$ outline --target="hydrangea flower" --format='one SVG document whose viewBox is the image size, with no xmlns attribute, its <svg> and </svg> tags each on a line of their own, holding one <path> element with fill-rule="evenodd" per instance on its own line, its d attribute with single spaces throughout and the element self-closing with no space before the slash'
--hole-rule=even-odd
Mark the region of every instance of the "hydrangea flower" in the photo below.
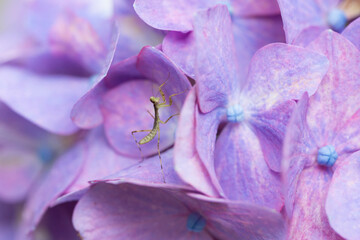
<svg viewBox="0 0 360 240">
<path fill-rule="evenodd" d="M 100 183 L 93 186 L 78 203 L 73 214 L 73 223 L 80 235 L 85 239 L 100 239 L 109 240 L 117 238 L 124 239 L 221 239 L 284 239 L 284 223 L 280 214 L 272 210 L 242 202 L 233 202 L 206 197 L 190 192 L 185 188 L 181 188 L 169 185 L 157 185 L 153 184 L 137 185 L 126 183 L 119 184 Z"/>
<path fill-rule="evenodd" d="M 306 45 L 316 38 L 322 31 L 329 28 L 341 33 L 345 28 L 348 22 L 359 16 L 360 12 L 360 6 L 357 1 L 347 0 L 342 1 L 340 0 L 323 0 L 319 1 L 313 0 L 296 0 L 292 1 L 282 0 L 278 0 L 284 25 L 284 28 L 287 42 L 291 44 Z"/>
<path fill-rule="evenodd" d="M 183 0 L 172 3 L 162 0 L 154 0 L 148 1 L 140 0 L 136 0 L 134 4 L 135 10 L 144 21 L 154 28 L 165 30 L 170 30 L 164 39 L 162 48 L 165 54 L 178 64 L 187 75 L 193 78 L 195 77 L 195 54 L 196 50 L 194 33 L 193 18 L 197 11 L 207 9 L 213 7 L 218 4 L 225 4 L 228 8 L 232 17 L 232 30 L 235 40 L 235 44 L 238 60 L 238 66 L 242 71 L 246 72 L 251 58 L 255 51 L 268 43 L 285 41 L 281 19 L 279 15 L 279 9 L 276 1 L 223 1 L 216 0 L 206 1 L 194 1 Z"/>
<path fill-rule="evenodd" d="M 300 98 L 303 92 L 308 91 L 311 95 L 315 92 L 328 67 L 328 59 L 312 51 L 297 47 L 283 44 L 273 44 L 263 48 L 256 53 L 252 59 L 246 81 L 241 81 L 237 68 L 233 39 L 231 31 L 231 23 L 227 8 L 223 6 L 219 6 L 206 11 L 200 12 L 194 23 L 194 32 L 197 43 L 197 88 L 187 99 L 180 117 L 175 146 L 175 167 L 181 178 L 186 182 L 206 194 L 213 196 L 224 196 L 237 200 L 246 200 L 280 210 L 282 206 L 281 185 L 279 176 L 282 142 L 286 124 L 294 104 L 292 100 Z M 217 131 L 221 122 L 226 123 L 221 132 L 216 142 Z"/>
<path fill-rule="evenodd" d="M 91 128 L 103 124 L 108 141 L 115 150 L 123 155 L 135 157 L 140 157 L 140 153 L 137 145 L 132 137 L 131 132 L 135 130 L 151 129 L 154 121 L 147 111 L 153 112 L 153 105 L 149 99 L 158 92 L 158 86 L 166 82 L 163 88 L 166 98 L 175 93 L 183 93 L 173 98 L 173 106 L 160 109 L 159 113 L 162 120 L 166 120 L 169 116 L 179 112 L 187 92 L 191 87 L 190 83 L 182 71 L 159 50 L 153 47 L 144 47 L 137 57 L 130 58 L 113 65 L 106 77 L 82 98 L 75 106 L 72 112 L 72 119 L 79 126 L 83 128 Z M 160 150 L 164 150 L 173 144 L 177 120 L 176 117 L 166 124 L 160 126 L 161 135 L 160 142 Z M 152 155 L 157 153 L 157 142 L 155 138 L 154 140 L 141 146 L 141 150 L 144 157 Z M 148 133 L 140 133 L 135 135 L 138 141 Z"/>
<path fill-rule="evenodd" d="M 345 38 L 329 30 L 324 32 L 314 41 L 307 48 L 315 50 L 327 56 L 330 61 L 330 68 L 320 85 L 316 93 L 311 97 L 304 95 L 295 109 L 287 130 L 284 146 L 283 168 L 284 172 L 286 209 L 289 217 L 289 239 L 295 239 L 307 237 L 313 238 L 336 239 L 358 239 L 360 235 L 358 224 L 360 220 L 359 209 L 359 193 L 356 183 L 360 180 L 359 163 L 359 119 L 359 96 L 358 91 L 360 84 L 358 77 L 360 73 L 358 69 L 360 58 L 360 51 Z"/>
</svg>

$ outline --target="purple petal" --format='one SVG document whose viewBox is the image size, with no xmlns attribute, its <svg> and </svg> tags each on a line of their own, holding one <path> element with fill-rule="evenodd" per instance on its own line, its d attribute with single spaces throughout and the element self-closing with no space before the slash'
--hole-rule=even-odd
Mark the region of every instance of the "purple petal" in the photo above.
<svg viewBox="0 0 360 240">
<path fill-rule="evenodd" d="M 77 129 L 75 125 L 71 122 L 70 115 L 71 109 L 75 103 L 84 93 L 88 87 L 88 79 L 64 76 L 53 76 L 43 77 L 17 68 L 9 67 L 2 67 L 0 70 L 0 77 L 3 81 L 0 81 L 0 97 L 8 106 L 21 115 L 38 125 L 52 132 L 60 134 L 69 134 L 74 133 Z"/>
<path fill-rule="evenodd" d="M 221 186 L 227 197 L 233 200 L 239 200 L 246 201 L 280 210 L 283 205 L 283 200 L 281 192 L 281 186 L 280 175 L 270 170 L 267 165 L 262 152 L 258 138 L 246 124 L 229 124 L 222 131 L 216 143 L 215 158 L 215 164 L 216 172 L 220 182 Z"/>
<path fill-rule="evenodd" d="M 351 42 L 360 50 L 360 42 L 358 37 L 360 33 L 360 18 L 358 18 L 348 25 L 342 33 L 342 37 L 343 36 L 349 40 Z"/>
<path fill-rule="evenodd" d="M 244 105 L 251 100 L 249 108 L 263 110 L 268 110 L 286 101 L 294 99 L 299 99 L 306 90 L 311 95 L 315 93 L 320 83 L 328 68 L 328 60 L 323 56 L 314 52 L 298 47 L 279 43 L 275 43 L 262 48 L 254 55 L 250 66 L 247 84 L 244 89 L 242 95 Z"/>
<path fill-rule="evenodd" d="M 165 30 L 181 31 L 185 32 L 186 31 L 192 30 L 192 20 L 193 16 L 198 9 L 205 9 L 211 6 L 213 6 L 219 1 L 215 0 L 199 0 L 195 1 L 191 0 L 185 0 L 177 2 L 172 1 L 160 0 L 135 0 L 134 4 L 134 8 L 136 12 L 140 17 L 144 21 L 151 26 L 158 29 Z"/>
<path fill-rule="evenodd" d="M 336 136 L 336 134 L 340 133 L 346 122 L 349 121 L 359 108 L 356 103 L 360 103 L 360 96 L 357 90 L 360 86 L 360 81 L 356 76 L 360 76 L 360 70 L 358 67 L 360 63 L 360 53 L 357 48 L 341 35 L 329 30 L 322 33 L 320 37 L 309 45 L 309 48 L 317 51 L 327 56 L 330 61 L 330 65 L 329 70 L 322 81 L 316 94 L 311 98 L 308 119 L 309 126 L 314 134 L 317 138 L 317 142 L 320 147 L 324 146 Z"/>
<path fill-rule="evenodd" d="M 282 0 L 278 0 L 284 24 L 284 28 L 286 36 L 287 42 L 288 43 L 292 44 L 294 41 L 304 29 L 315 26 L 316 27 L 326 27 L 326 17 L 327 13 L 338 4 L 339 0 L 322 0 L 318 1 L 312 0 L 296 0 L 292 1 Z"/>
<path fill-rule="evenodd" d="M 325 208 L 331 227 L 339 234 L 346 239 L 353 240 L 360 238 L 360 231 L 359 227 L 360 217 L 360 203 L 359 205 L 360 193 L 359 187 L 360 181 L 360 169 L 359 152 L 353 154 L 345 160 L 342 163 L 339 167 L 337 167 L 332 179 L 327 196 Z"/>
<path fill-rule="evenodd" d="M 184 183 L 178 176 L 174 169 L 173 158 L 173 148 L 162 153 L 161 156 L 164 175 L 163 177 L 161 170 L 160 160 L 158 155 L 135 164 L 116 173 L 104 178 L 102 181 L 111 182 L 113 183 L 130 182 L 141 184 L 142 183 L 163 183 L 164 178 L 167 184 L 185 185 Z"/>
<path fill-rule="evenodd" d="M 305 47 L 307 46 L 314 40 L 326 29 L 325 27 L 313 26 L 311 27 L 309 27 L 303 30 L 299 36 L 294 40 L 293 44 L 298 46 Z"/>
<path fill-rule="evenodd" d="M 20 146 L 14 147 L 5 146 L 0 152 L 0 199 L 9 202 L 14 202 L 19 201 L 24 199 L 29 192 L 29 190 L 40 172 L 42 168 L 42 164 L 37 155 L 33 150 L 30 150 Z"/>
<path fill-rule="evenodd" d="M 90 133 L 86 140 L 86 144 L 88 149 L 86 156 L 86 160 L 82 167 L 81 171 L 76 179 L 66 191 L 67 194 L 83 189 L 89 186 L 89 181 L 98 179 L 113 174 L 134 164 L 140 160 L 127 158 L 116 153 L 108 144 L 103 132 L 102 128 L 97 128 Z"/>
<path fill-rule="evenodd" d="M 258 137 L 263 154 L 263 156 L 270 169 L 276 172 L 281 172 L 281 165 L 282 151 L 283 141 L 285 134 L 286 127 L 288 123 L 294 107 L 295 107 L 295 101 L 290 100 L 269 111 L 257 114 L 253 114 L 250 120 L 250 122 L 257 137 Z"/>
<path fill-rule="evenodd" d="M 105 184 L 98 184 L 91 189 L 79 202 L 75 209 L 73 219 L 74 226 L 85 239 L 112 239 L 116 238 L 135 239 L 226 239 L 248 239 L 283 239 L 284 233 L 283 223 L 280 214 L 249 204 L 224 202 L 206 198 L 191 198 L 179 189 L 156 188 L 156 185 L 149 187 L 126 184 L 117 185 Z M 205 218 L 206 224 L 205 229 L 200 232 L 189 231 L 186 226 L 188 217 L 192 212 L 197 212 Z"/>
<path fill-rule="evenodd" d="M 262 47 L 270 43 L 277 42 L 285 42 L 285 38 L 281 19 L 278 15 L 273 17 L 249 18 L 232 18 L 233 26 L 233 30 L 235 41 L 235 45 L 236 49 L 240 75 L 241 80 L 245 82 L 248 70 L 250 62 L 255 52 Z"/>
<path fill-rule="evenodd" d="M 199 105 L 202 112 L 206 113 L 211 111 L 217 107 L 226 105 L 231 91 L 236 92 L 239 86 L 238 70 L 236 61 L 234 39 L 232 33 L 232 26 L 230 16 L 226 6 L 220 5 L 206 11 L 202 11 L 197 14 L 194 25 L 194 30 L 196 42 L 196 70 L 197 90 L 199 101 Z"/>
<path fill-rule="evenodd" d="M 86 150 L 84 145 L 79 144 L 60 157 L 52 167 L 39 186 L 34 190 L 27 203 L 24 210 L 21 228 L 18 234 L 18 239 L 31 239 L 33 232 L 46 210 L 59 195 L 61 195 L 76 178 L 80 171 L 85 159 L 85 152 Z"/>
<path fill-rule="evenodd" d="M 325 202 L 328 188 L 332 174 L 330 169 L 324 168 L 319 166 L 315 166 L 303 170 L 299 179 L 296 191 L 296 195 L 293 214 L 290 220 L 289 231 L 289 239 L 318 239 L 341 240 L 342 238 L 336 234 L 336 233 L 330 226 L 325 211 Z"/>
<path fill-rule="evenodd" d="M 108 88 L 114 87 L 123 82 L 128 80 L 137 79 L 143 78 L 136 68 L 136 64 L 137 56 L 134 56 L 113 65 L 109 70 L 105 78 L 103 79 L 84 95 L 74 106 L 71 112 L 71 117 L 73 121 L 78 127 L 87 129 L 95 127 L 99 125 L 103 122 L 103 117 L 99 105 L 103 96 Z"/>
<path fill-rule="evenodd" d="M 149 81 L 139 80 L 135 81 L 129 81 L 109 91 L 104 95 L 101 107 L 104 117 L 104 124 L 106 136 L 112 146 L 119 152 L 128 156 L 136 157 L 140 157 L 140 152 L 131 132 L 137 130 L 151 130 L 153 126 L 154 120 L 146 110 L 149 110 L 154 116 L 154 110 L 153 105 L 149 99 L 157 89 L 155 84 Z M 160 150 L 167 148 L 173 144 L 177 120 L 176 116 L 166 124 L 160 124 L 161 135 L 160 140 Z M 148 143 L 141 145 L 141 153 L 146 156 L 157 154 L 157 144 L 158 138 L 156 137 Z M 164 122 L 171 114 L 179 113 L 172 107 L 167 107 L 159 109 L 160 117 Z M 147 132 L 134 133 L 138 142 L 149 133 Z"/>
<path fill-rule="evenodd" d="M 196 54 L 195 56 L 196 46 L 195 37 L 193 32 L 184 33 L 174 32 L 169 32 L 164 39 L 162 46 L 163 52 L 171 59 L 190 77 L 195 78 L 195 60 Z"/>
<path fill-rule="evenodd" d="M 248 1 L 244 0 L 242 1 L 234 0 L 230 0 L 231 4 L 231 8 L 233 9 L 234 15 L 239 15 L 243 17 L 247 17 L 262 16 L 279 14 L 280 10 L 277 1 L 273 0 L 266 0 Z"/>
<path fill-rule="evenodd" d="M 290 217 L 292 213 L 296 190 L 301 172 L 305 166 L 309 166 L 315 159 L 317 152 L 317 148 L 314 140 L 308 128 L 306 118 L 309 98 L 306 92 L 298 103 L 293 112 L 286 131 L 283 148 L 283 153 L 282 164 L 285 195 L 285 204 L 287 213 Z"/>
<path fill-rule="evenodd" d="M 174 165 L 176 171 L 182 179 L 185 182 L 191 185 L 196 189 L 210 196 L 219 196 L 219 192 L 212 181 L 212 177 L 208 171 L 208 169 L 201 160 L 196 147 L 196 138 L 195 134 L 196 128 L 196 123 L 195 116 L 198 109 L 196 102 L 195 88 L 192 88 L 188 95 L 183 107 L 179 120 L 174 149 Z M 207 144 L 205 147 L 209 147 Z"/>
<path fill-rule="evenodd" d="M 167 97 L 173 94 L 182 93 L 175 97 L 174 96 L 173 102 L 180 111 L 182 104 L 185 100 L 186 94 L 190 89 L 191 85 L 187 78 L 167 56 L 159 50 L 154 47 L 144 47 L 141 51 L 138 56 L 137 67 L 140 72 L 147 78 L 154 81 L 160 85 L 166 81 L 166 83 L 163 87 L 163 91 Z"/>
<path fill-rule="evenodd" d="M 14 239 L 16 231 L 16 215 L 17 207 L 16 205 L 8 204 L 1 202 L 0 203 L 0 240 L 10 240 Z"/>
</svg>

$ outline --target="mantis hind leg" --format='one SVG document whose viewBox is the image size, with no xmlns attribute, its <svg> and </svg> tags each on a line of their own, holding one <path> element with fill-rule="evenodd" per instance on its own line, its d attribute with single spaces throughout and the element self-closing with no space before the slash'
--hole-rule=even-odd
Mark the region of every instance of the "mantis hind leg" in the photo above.
<svg viewBox="0 0 360 240">
<path fill-rule="evenodd" d="M 160 143 L 160 129 L 158 129 L 158 136 L 157 147 L 160 163 L 161 171 L 163 179 L 163 182 L 166 183 L 165 178 L 164 172 L 163 169 L 162 161 L 160 151 L 159 145 Z"/>
<path fill-rule="evenodd" d="M 137 145 L 139 149 L 141 157 L 141 161 L 142 160 L 144 159 L 142 153 L 140 145 L 136 139 L 136 136 L 135 138 L 134 133 L 143 132 L 149 132 L 152 130 L 135 130 L 137 131 L 132 131 L 131 133 L 135 141 L 135 142 Z"/>
</svg>

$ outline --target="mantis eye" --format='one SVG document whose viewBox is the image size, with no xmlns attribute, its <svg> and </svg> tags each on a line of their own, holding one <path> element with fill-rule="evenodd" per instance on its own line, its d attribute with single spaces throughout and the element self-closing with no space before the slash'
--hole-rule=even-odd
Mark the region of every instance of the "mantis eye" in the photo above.
<svg viewBox="0 0 360 240">
<path fill-rule="evenodd" d="M 190 231 L 197 232 L 201 232 L 204 228 L 206 224 L 206 222 L 205 220 L 200 214 L 196 213 L 192 213 L 188 216 L 187 223 L 187 229 Z"/>
<path fill-rule="evenodd" d="M 329 167 L 332 167 L 336 161 L 338 157 L 338 155 L 336 151 L 334 146 L 330 145 L 328 145 L 319 149 L 317 157 L 317 160 L 318 164 Z"/>
</svg>

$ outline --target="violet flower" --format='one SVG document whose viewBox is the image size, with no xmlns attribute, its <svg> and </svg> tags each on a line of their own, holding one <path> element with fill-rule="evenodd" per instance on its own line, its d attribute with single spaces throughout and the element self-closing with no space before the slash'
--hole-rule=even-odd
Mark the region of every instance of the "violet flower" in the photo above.
<svg viewBox="0 0 360 240">
<path fill-rule="evenodd" d="M 296 0 L 292 1 L 284 0 L 278 0 L 284 25 L 284 28 L 287 42 L 291 44 L 301 45 L 305 46 L 317 37 L 324 30 L 329 28 L 338 32 L 342 32 L 350 21 L 359 16 L 360 12 L 360 6 L 357 1 L 347 0 L 323 0 L 319 1 L 313 0 Z"/>
<path fill-rule="evenodd" d="M 348 239 L 359 239 L 360 233 L 358 225 L 360 221 L 359 208 L 360 193 L 356 185 L 360 180 L 359 151 L 360 147 L 359 142 L 359 95 L 358 91 L 360 84 L 359 78 L 360 74 L 358 67 L 360 60 L 360 51 L 345 38 L 329 30 L 324 32 L 314 41 L 310 44 L 308 48 L 319 52 L 327 56 L 330 61 L 329 71 L 323 79 L 316 93 L 311 97 L 303 96 L 295 110 L 287 130 L 284 146 L 283 168 L 284 172 L 286 209 L 289 217 L 289 239 L 309 238 L 343 239 L 339 236 Z"/>
<path fill-rule="evenodd" d="M 292 100 L 300 98 L 303 92 L 308 91 L 311 95 L 315 92 L 328 67 L 328 62 L 325 57 L 314 52 L 298 47 L 282 44 L 271 44 L 261 49 L 254 55 L 249 70 L 246 81 L 241 81 L 237 68 L 230 18 L 227 8 L 223 6 L 218 6 L 207 11 L 200 12 L 197 16 L 193 26 L 197 44 L 197 84 L 196 91 L 191 92 L 186 101 L 181 114 L 177 134 L 174 159 L 176 170 L 184 181 L 207 195 L 216 196 L 223 196 L 236 200 L 246 200 L 280 210 L 283 203 L 281 192 L 281 182 L 279 176 L 282 144 L 285 127 L 294 104 Z M 216 141 L 216 135 L 221 122 L 227 123 Z"/>
<path fill-rule="evenodd" d="M 232 17 L 232 27 L 230 30 L 234 35 L 236 49 L 240 71 L 246 72 L 249 63 L 252 56 L 256 50 L 269 43 L 276 42 L 284 42 L 285 40 L 281 19 L 279 15 L 279 9 L 276 1 L 223 1 L 216 0 L 192 2 L 194 1 L 183 0 L 172 3 L 164 0 L 136 0 L 134 4 L 135 10 L 144 21 L 154 28 L 165 30 L 170 30 L 164 39 L 162 48 L 165 54 L 171 59 L 189 76 L 195 78 L 195 51 L 196 53 L 195 39 L 193 31 L 193 17 L 197 11 L 207 9 L 221 3 L 226 4 Z"/>
<path fill-rule="evenodd" d="M 105 183 L 100 183 L 91 187 L 90 191 L 79 201 L 74 211 L 73 222 L 76 229 L 84 239 L 100 239 L 109 240 L 117 238 L 122 239 L 220 239 L 284 239 L 284 224 L 280 214 L 266 208 L 241 202 L 233 202 L 205 197 L 188 191 L 186 188 L 181 188 L 169 185 L 157 185 L 153 184 L 135 185 L 127 183 L 117 185 Z"/>
<path fill-rule="evenodd" d="M 106 77 L 80 100 L 75 106 L 72 112 L 72 119 L 80 127 L 89 129 L 103 124 L 107 138 L 111 146 L 118 152 L 124 155 L 134 157 L 140 157 L 140 151 L 131 134 L 135 130 L 151 129 L 153 124 L 153 119 L 146 110 L 153 112 L 153 106 L 149 99 L 158 92 L 158 86 L 166 81 L 163 89 L 167 99 L 171 94 L 178 93 L 183 93 L 173 98 L 173 106 L 160 109 L 160 119 L 165 120 L 172 114 L 179 113 L 187 91 L 192 87 L 184 74 L 179 70 L 175 64 L 171 61 L 159 50 L 153 47 L 144 47 L 137 57 L 133 57 L 113 65 Z M 174 118 L 166 124 L 160 126 L 161 135 L 160 142 L 160 149 L 161 151 L 173 145 L 176 126 L 177 121 L 177 117 Z M 143 156 L 145 157 L 157 154 L 157 139 L 141 146 Z M 140 133 L 135 135 L 138 141 L 148 133 Z"/>
</svg>

